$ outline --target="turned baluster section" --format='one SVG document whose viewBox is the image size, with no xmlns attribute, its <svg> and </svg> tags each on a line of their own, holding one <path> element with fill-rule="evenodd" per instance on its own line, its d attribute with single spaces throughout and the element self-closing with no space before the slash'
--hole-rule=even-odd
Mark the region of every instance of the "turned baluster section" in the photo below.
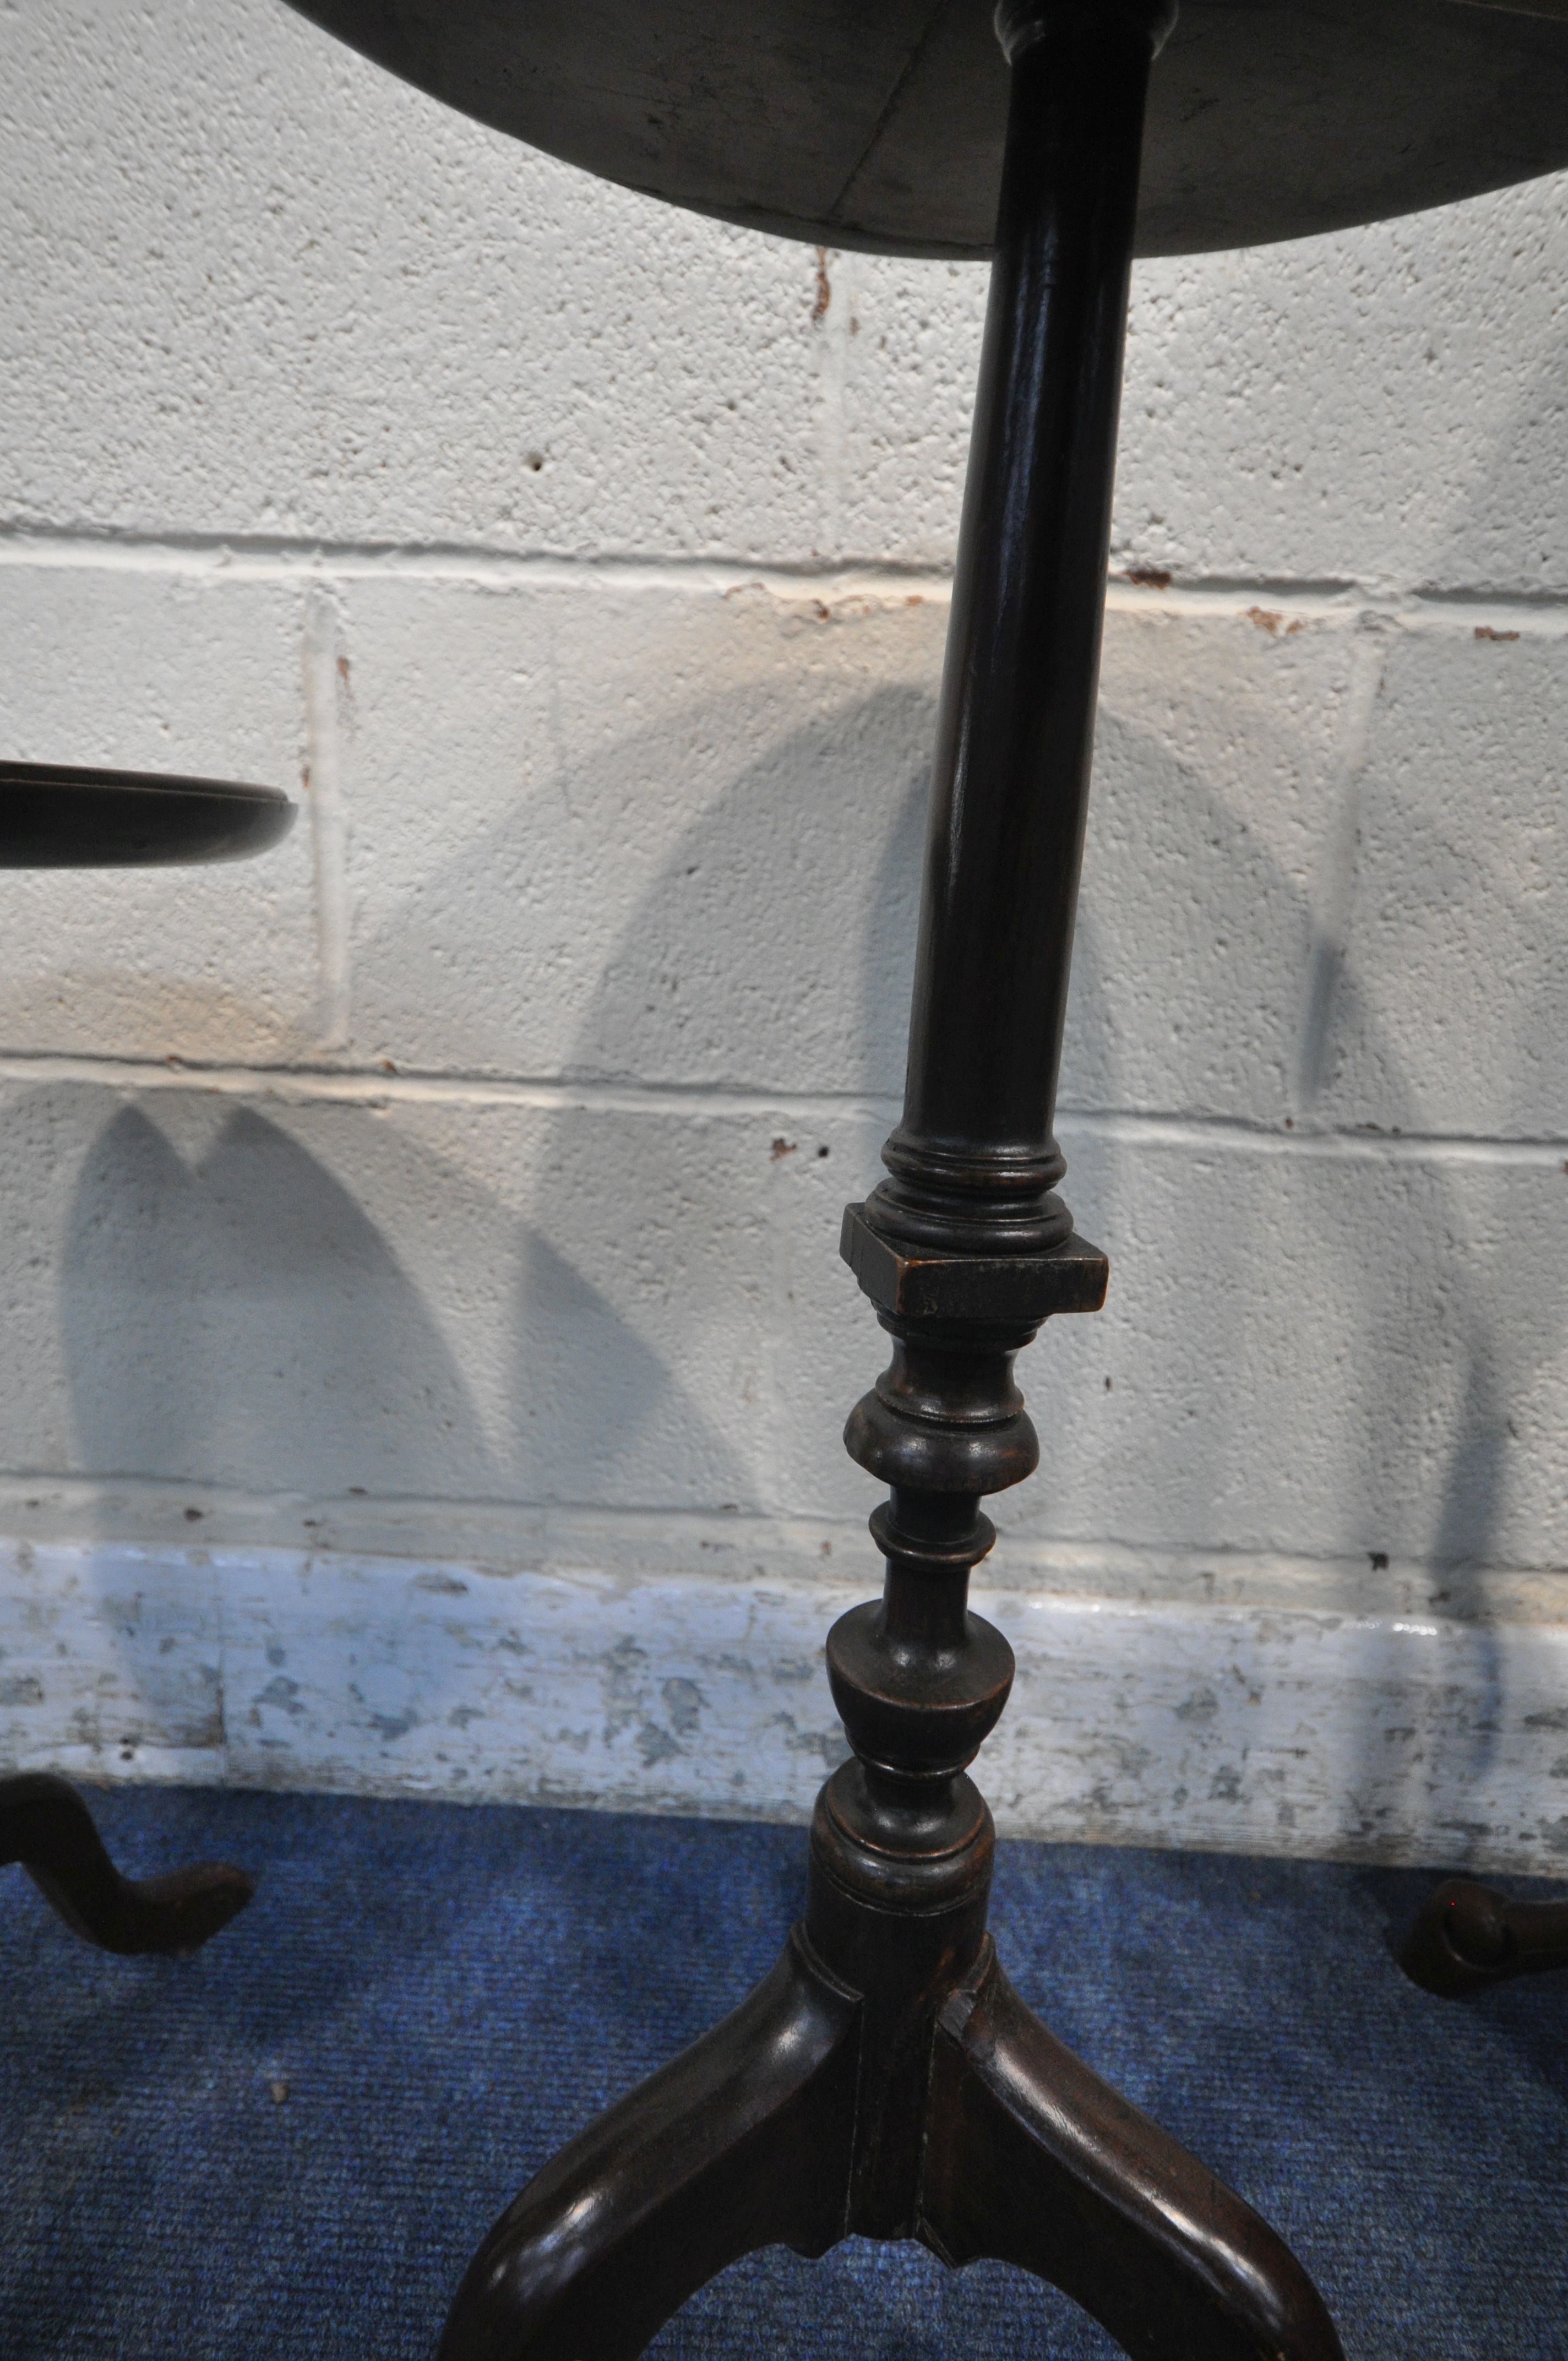
<svg viewBox="0 0 1568 2361">
<path fill-rule="evenodd" d="M 832 1692 L 855 1754 L 823 1788 L 814 1823 L 807 1933 L 828 1969 L 865 1999 L 848 2228 L 879 2237 L 912 2235 L 917 2219 L 929 2049 L 936 2012 L 977 1963 L 984 1939 L 994 1839 L 992 1817 L 966 1769 L 1002 1715 L 1014 1677 L 1014 1654 L 1003 1635 L 968 1607 L 969 1576 L 995 1541 L 981 1498 L 1025 1477 L 1038 1462 L 1037 1440 L 1011 1373 L 1015 1351 L 1034 1334 L 1034 1321 L 922 1321 L 887 1311 L 882 1318 L 894 1343 L 890 1367 L 850 1416 L 845 1437 L 853 1456 L 889 1486 L 889 1499 L 873 1513 L 871 1531 L 886 1562 L 883 1598 L 850 1610 L 833 1626 L 826 1650 Z"/>
<path fill-rule="evenodd" d="M 1003 1711 L 1014 1669 L 1005 1637 L 968 1608 L 970 1572 L 992 1546 L 995 1531 L 979 1505 L 984 1494 L 1024 1477 L 1037 1462 L 1037 1441 L 1012 1378 L 1013 1355 L 1033 1330 L 1007 1323 L 933 1329 L 888 1314 L 893 1361 L 848 1423 L 850 1451 L 891 1487 L 871 1526 L 887 1565 L 883 1597 L 843 1615 L 828 1637 L 828 1663 L 833 1695 L 855 1753 L 822 1790 L 814 1826 L 807 1934 L 832 1972 L 865 1997 L 848 2227 L 879 2237 L 912 2235 L 916 2224 L 929 2049 L 936 2012 L 977 1961 L 983 1940 L 995 1834 L 989 1808 L 964 1771 Z"/>
<path fill-rule="evenodd" d="M 979 1506 L 982 1497 L 1025 1478 L 1038 1463 L 1038 1443 L 1012 1375 L 1013 1356 L 1033 1330 L 959 1328 L 938 1334 L 891 1316 L 883 1321 L 894 1339 L 893 1360 L 875 1388 L 852 1412 L 845 1435 L 852 1457 L 890 1486 L 890 1499 L 871 1518 L 872 1533 L 887 1564 L 883 1598 L 843 1616 L 828 1637 L 828 1660 L 834 1697 L 854 1749 L 866 1797 L 888 1812 L 943 1813 L 950 1809 L 953 1781 L 973 1758 L 1003 1710 L 1013 1676 L 1013 1653 L 1001 1635 L 968 1609 L 969 1575 L 993 1545 L 994 1529 Z"/>
</svg>

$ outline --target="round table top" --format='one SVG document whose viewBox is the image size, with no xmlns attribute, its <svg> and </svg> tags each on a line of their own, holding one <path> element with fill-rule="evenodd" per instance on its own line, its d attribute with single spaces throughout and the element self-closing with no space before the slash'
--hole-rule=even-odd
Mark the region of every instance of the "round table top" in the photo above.
<svg viewBox="0 0 1568 2361">
<path fill-rule="evenodd" d="M 279 791 L 266 787 L 169 776 L 0 762 L 0 868 L 19 869 L 143 866 L 236 860 L 263 851 L 281 839 L 292 825 L 296 807 Z"/>
<path fill-rule="evenodd" d="M 483 122 L 618 182 L 726 219 L 833 247 L 981 258 L 992 247 L 1008 81 L 984 0 L 292 0 L 303 13 L 403 77 Z M 1151 77 L 1137 252 L 1165 255 L 1278 240 L 1420 209 L 1568 165 L 1568 0 L 1187 0 Z"/>
</svg>

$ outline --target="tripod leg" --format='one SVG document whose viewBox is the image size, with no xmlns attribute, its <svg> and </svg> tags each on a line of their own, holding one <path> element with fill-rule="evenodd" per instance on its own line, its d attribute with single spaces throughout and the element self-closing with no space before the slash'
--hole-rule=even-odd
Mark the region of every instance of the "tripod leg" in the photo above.
<svg viewBox="0 0 1568 2361">
<path fill-rule="evenodd" d="M 741 2255 L 765 2245 L 785 2242 L 815 2257 L 844 2235 L 854 2118 L 859 2004 L 823 1972 L 797 1930 L 773 1970 L 733 2015 L 601 2116 L 550 2162 L 499 2220 L 460 2286 L 440 2347 L 440 2361 L 630 2361 L 689 2294 Z"/>
<path fill-rule="evenodd" d="M 977 1984 L 949 2001 L 938 2027 L 922 2199 L 921 2236 L 949 2263 L 987 2257 L 1021 2266 L 1061 2289 L 1097 2318 L 1136 2361 L 1343 2361 L 1342 2345 L 1309 2276 L 1265 2222 L 1175 2141 L 1059 2044 L 1024 2004 L 988 1950 Z"/>
<path fill-rule="evenodd" d="M 129 1880 L 115 1870 L 83 1801 L 63 1778 L 38 1772 L 0 1779 L 0 1863 L 19 1862 L 60 1917 L 79 1936 L 100 1948 L 121 1954 L 192 1952 L 218 1932 L 250 1901 L 255 1884 L 244 1872 L 225 1864 L 201 1864 L 146 1880 Z"/>
<path fill-rule="evenodd" d="M 1483 1885 L 1453 1878 L 1437 1887 L 1418 1916 L 1398 1955 L 1400 1967 L 1412 1981 L 1442 1997 L 1460 1997 L 1526 1975 L 1568 1968 L 1568 1900 L 1537 1903 L 1505 1900 Z"/>
</svg>

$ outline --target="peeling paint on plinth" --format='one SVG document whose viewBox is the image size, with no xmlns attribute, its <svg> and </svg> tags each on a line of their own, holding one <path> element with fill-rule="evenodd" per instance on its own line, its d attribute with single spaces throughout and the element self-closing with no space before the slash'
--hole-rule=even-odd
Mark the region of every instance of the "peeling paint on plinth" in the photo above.
<svg viewBox="0 0 1568 2361">
<path fill-rule="evenodd" d="M 86 1774 L 803 1820 L 822 1778 L 846 1753 L 822 1668 L 821 1633 L 862 1587 L 806 1578 L 714 1576 L 693 1550 L 694 1569 L 492 1569 L 337 1552 L 0 1541 L 0 1758 Z M 1231 1595 L 1219 1606 L 1197 1585 L 1135 1598 L 1012 1588 L 976 1599 L 1010 1636 L 1019 1662 L 1013 1703 L 979 1768 L 1004 1834 L 1530 1871 L 1567 1863 L 1568 1620 L 1459 1620 L 1395 1610 L 1363 1615 Z"/>
</svg>

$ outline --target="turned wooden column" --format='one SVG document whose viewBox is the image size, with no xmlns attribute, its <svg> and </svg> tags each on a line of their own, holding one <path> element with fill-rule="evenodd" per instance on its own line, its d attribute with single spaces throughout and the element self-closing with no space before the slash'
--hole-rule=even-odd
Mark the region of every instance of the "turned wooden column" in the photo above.
<svg viewBox="0 0 1568 2361">
<path fill-rule="evenodd" d="M 1139 2361 L 1343 2361 L 1330 2319 L 1300 2265 L 1245 2203 L 1058 2043 L 1010 1986 L 986 1928 L 995 1830 L 968 1767 L 1004 1708 L 1014 1667 L 1005 1638 L 968 1609 L 969 1575 L 995 1540 L 981 1500 L 1032 1473 L 1039 1446 L 1012 1374 L 1014 1356 L 1052 1313 L 1097 1310 L 1106 1289 L 1105 1257 L 1073 1234 L 1052 1126 L 1091 757 L 1123 336 L 1147 73 L 1172 15 L 1168 0 L 1004 0 L 997 19 L 1013 81 L 993 278 L 947 654 L 904 1118 L 884 1148 L 888 1180 L 844 1215 L 843 1251 L 892 1341 L 891 1365 L 848 1420 L 850 1454 L 889 1489 L 871 1525 L 886 1566 L 883 1597 L 841 1617 L 828 1638 L 828 1677 L 854 1752 L 821 1790 L 812 1828 L 806 1910 L 773 1971 L 729 2017 L 589 2125 L 519 2193 L 471 2264 L 447 2323 L 442 2361 L 630 2361 L 685 2296 L 734 2257 L 779 2239 L 815 2256 L 846 2235 L 919 2238 L 949 2265 L 987 2256 L 1031 2269 L 1083 2303 Z"/>
<path fill-rule="evenodd" d="M 1121 369 L 1146 87 L 1151 58 L 1175 14 L 1162 0 L 1005 0 L 996 22 L 1013 71 L 1007 154 L 939 714 L 904 1118 L 883 1150 L 890 1178 L 844 1218 L 843 1251 L 894 1341 L 891 1367 L 849 1418 L 847 1449 L 891 1490 L 871 1524 L 887 1567 L 883 1598 L 843 1616 L 827 1643 L 832 1691 L 855 1754 L 822 1791 L 814 1829 L 808 1933 L 833 1971 L 883 1999 L 861 2066 L 861 2120 L 879 2128 L 857 2158 L 852 2218 L 863 2233 L 900 2235 L 916 2212 L 924 2084 L 909 2065 L 928 2043 L 934 2009 L 979 1955 L 995 1840 L 990 1812 L 965 1770 L 1004 1708 L 1014 1665 L 1006 1640 L 966 1607 L 969 1575 L 996 1537 L 980 1501 L 1035 1471 L 1038 1441 L 1012 1377 L 1013 1358 L 1051 1312 L 1098 1309 L 1105 1290 L 1105 1258 L 1077 1237 L 1056 1186 L 1066 1168 L 1052 1129 L 1091 764 Z M 891 1953 L 881 1934 L 886 1910 L 905 1915 L 905 1941 Z"/>
</svg>

